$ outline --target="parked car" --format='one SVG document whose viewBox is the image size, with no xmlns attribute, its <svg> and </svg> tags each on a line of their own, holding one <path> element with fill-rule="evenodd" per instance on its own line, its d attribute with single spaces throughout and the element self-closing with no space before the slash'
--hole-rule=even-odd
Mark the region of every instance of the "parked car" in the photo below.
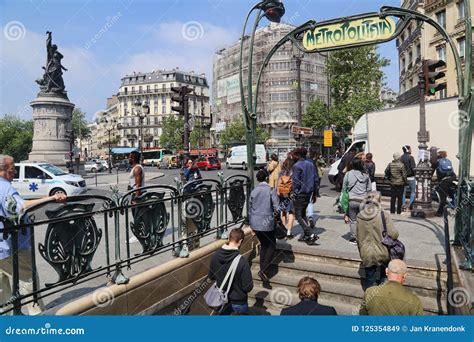
<svg viewBox="0 0 474 342">
<path fill-rule="evenodd" d="M 114 166 L 118 171 L 122 170 L 126 171 L 130 171 L 131 169 L 130 163 L 129 162 L 127 158 L 116 163 Z"/>
<path fill-rule="evenodd" d="M 221 170 L 221 163 L 216 157 L 212 157 L 206 156 L 204 157 L 197 158 L 195 162 L 197 167 L 200 169 L 203 169 L 207 171 L 213 169 Z"/>
<path fill-rule="evenodd" d="M 109 165 L 107 160 L 101 160 L 97 161 L 102 165 L 103 170 L 105 170 L 105 171 L 109 169 Z"/>
<path fill-rule="evenodd" d="M 13 187 L 17 190 L 22 197 L 26 199 L 37 198 L 54 195 L 59 192 L 62 192 L 69 196 L 79 195 L 86 192 L 87 188 L 85 180 L 79 175 L 73 174 L 69 174 L 60 168 L 48 163 L 19 163 L 15 165 L 16 171 L 16 175 L 12 182 Z"/>
<path fill-rule="evenodd" d="M 103 168 L 102 164 L 100 164 L 96 162 L 92 161 L 89 161 L 84 164 L 84 168 L 86 172 L 90 172 L 94 173 L 96 172 L 100 172 Z"/>
</svg>

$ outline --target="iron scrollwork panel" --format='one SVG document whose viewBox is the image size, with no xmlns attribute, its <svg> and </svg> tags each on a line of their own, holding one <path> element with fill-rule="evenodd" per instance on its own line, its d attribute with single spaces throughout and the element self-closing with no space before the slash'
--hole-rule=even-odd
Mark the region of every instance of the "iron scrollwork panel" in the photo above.
<svg viewBox="0 0 474 342">
<path fill-rule="evenodd" d="M 200 233 L 209 230 L 212 218 L 215 208 L 215 204 L 212 195 L 211 191 L 212 185 L 200 184 L 196 186 L 185 200 L 184 206 L 186 218 L 190 218 L 198 229 L 198 233 Z"/>
<path fill-rule="evenodd" d="M 91 263 L 95 253 L 99 245 L 102 235 L 102 230 L 98 229 L 94 219 L 92 210 L 95 203 L 88 204 L 72 203 L 53 210 L 46 211 L 46 215 L 50 220 L 73 215 L 90 213 L 90 215 L 84 216 L 78 218 L 74 217 L 58 222 L 49 224 L 47 228 L 44 245 L 39 243 L 38 247 L 41 255 L 55 270 L 58 274 L 59 278 L 58 282 L 75 278 L 84 273 L 92 270 Z M 46 284 L 46 286 L 50 286 L 54 284 Z"/>
<path fill-rule="evenodd" d="M 243 210 L 245 203 L 246 197 L 244 187 L 244 181 L 240 179 L 237 179 L 230 182 L 229 185 L 231 187 L 229 191 L 228 207 L 231 213 L 233 220 L 234 221 L 238 220 L 242 218 Z"/>
<path fill-rule="evenodd" d="M 152 202 L 147 205 L 140 206 L 132 209 L 133 222 L 130 225 L 131 230 L 138 240 L 143 248 L 143 252 L 151 251 L 159 247 L 163 246 L 163 238 L 170 219 L 170 215 L 166 210 L 165 203 L 160 201 L 164 198 L 165 194 L 164 192 L 147 192 L 134 200 L 135 205 L 147 202 Z"/>
</svg>

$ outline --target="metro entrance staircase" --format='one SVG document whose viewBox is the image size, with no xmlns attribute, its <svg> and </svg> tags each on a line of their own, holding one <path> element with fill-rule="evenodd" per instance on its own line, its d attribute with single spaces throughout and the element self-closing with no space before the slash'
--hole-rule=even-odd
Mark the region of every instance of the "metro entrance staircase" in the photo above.
<svg viewBox="0 0 474 342">
<path fill-rule="evenodd" d="M 278 241 L 274 266 L 276 271 L 270 280 L 272 289 L 265 288 L 257 275 L 258 269 L 258 256 L 252 260 L 252 271 L 254 282 L 254 288 L 249 295 L 249 304 L 251 308 L 251 314 L 260 315 L 279 315 L 282 308 L 296 304 L 299 300 L 296 290 L 297 283 L 304 276 L 311 276 L 318 280 L 322 289 L 319 300 L 321 304 L 333 306 L 339 315 L 358 315 L 364 294 L 361 281 L 364 276 L 364 270 L 360 266 L 360 260 L 357 255 L 350 253 L 343 255 L 339 252 L 322 250 L 320 246 L 309 246 L 292 240 L 292 245 L 282 241 Z M 425 314 L 430 315 L 446 314 L 446 283 L 447 275 L 443 260 L 439 260 L 437 264 L 428 265 L 408 260 L 409 272 L 405 286 L 419 296 L 424 308 Z"/>
</svg>

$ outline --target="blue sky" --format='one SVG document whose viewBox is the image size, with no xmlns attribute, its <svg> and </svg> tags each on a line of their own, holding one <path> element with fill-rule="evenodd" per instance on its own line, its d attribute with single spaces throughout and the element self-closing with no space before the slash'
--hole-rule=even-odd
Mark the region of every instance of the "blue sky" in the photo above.
<svg viewBox="0 0 474 342">
<path fill-rule="evenodd" d="M 213 53 L 217 48 L 229 45 L 239 38 L 246 13 L 256 1 L 236 0 L 0 0 L 0 114 L 16 114 L 23 118 L 31 118 L 31 108 L 28 103 L 36 97 L 39 88 L 33 80 L 41 77 L 46 57 L 45 43 L 46 31 L 53 31 L 53 43 L 57 44 L 60 52 L 64 55 L 63 65 L 70 70 L 64 73 L 64 77 L 69 99 L 87 113 L 88 119 L 92 119 L 96 112 L 105 108 L 106 98 L 117 92 L 122 75 L 135 71 L 150 71 L 156 69 L 170 69 L 178 66 L 183 70 L 204 73 L 212 82 L 212 65 Z M 318 21 L 378 10 L 381 5 L 400 6 L 399 0 L 285 0 L 286 13 L 283 21 L 298 25 L 310 19 Z M 390 66 L 385 69 L 388 86 L 398 91 L 398 59 L 394 41 L 380 45 L 380 53 L 392 61 Z"/>
</svg>

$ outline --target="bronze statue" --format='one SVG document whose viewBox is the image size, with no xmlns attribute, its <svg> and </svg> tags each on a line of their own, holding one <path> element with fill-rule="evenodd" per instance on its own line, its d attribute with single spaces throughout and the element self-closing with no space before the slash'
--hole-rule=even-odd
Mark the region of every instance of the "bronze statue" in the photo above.
<svg viewBox="0 0 474 342">
<path fill-rule="evenodd" d="M 45 71 L 42 79 L 35 80 L 40 85 L 41 93 L 45 94 L 50 93 L 66 96 L 65 86 L 62 75 L 64 71 L 68 71 L 65 67 L 61 65 L 61 61 L 64 56 L 57 50 L 57 46 L 55 44 L 51 44 L 52 40 L 51 31 L 46 31 L 47 37 L 46 43 L 47 49 L 47 58 L 46 67 L 42 67 Z"/>
</svg>

